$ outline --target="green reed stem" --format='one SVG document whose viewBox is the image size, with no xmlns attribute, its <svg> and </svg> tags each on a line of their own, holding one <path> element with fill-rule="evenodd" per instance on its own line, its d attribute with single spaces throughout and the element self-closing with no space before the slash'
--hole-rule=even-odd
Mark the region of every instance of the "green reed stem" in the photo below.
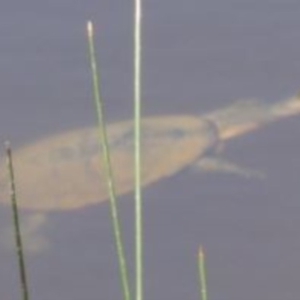
<svg viewBox="0 0 300 300">
<path fill-rule="evenodd" d="M 142 21 L 141 23 L 142 15 L 142 0 L 135 0 L 134 32 L 134 116 L 135 138 L 135 230 L 136 252 L 136 300 L 143 300 L 143 220 L 142 201 L 141 178 L 141 54 L 142 46 L 141 37 Z"/>
<path fill-rule="evenodd" d="M 201 295 L 200 300 L 207 300 L 207 284 L 206 275 L 205 256 L 204 251 L 202 247 L 199 248 L 198 259 L 198 268 L 199 272 L 200 288 L 200 293 Z"/>
<path fill-rule="evenodd" d="M 29 300 L 29 293 L 28 289 L 26 271 L 23 250 L 19 219 L 17 201 L 16 190 L 14 172 L 13 164 L 12 153 L 11 147 L 9 142 L 6 142 L 5 144 L 7 160 L 8 170 L 9 171 L 10 187 L 11 202 L 13 214 L 13 219 L 15 234 L 16 250 L 18 259 L 21 287 L 23 298 L 23 300 Z"/>
<path fill-rule="evenodd" d="M 90 64 L 92 72 L 94 97 L 96 110 L 99 129 L 99 135 L 100 141 L 103 151 L 105 169 L 107 176 L 107 182 L 109 193 L 111 217 L 112 219 L 118 258 L 119 263 L 121 283 L 122 283 L 123 296 L 125 300 L 130 300 L 129 275 L 128 277 L 127 265 L 124 253 L 120 222 L 119 215 L 117 207 L 116 194 L 113 176 L 110 153 L 109 148 L 109 143 L 107 133 L 102 99 L 100 95 L 99 79 L 100 77 L 98 72 L 95 54 L 94 38 L 93 25 L 91 21 L 88 21 L 87 26 L 87 31 L 89 48 Z"/>
</svg>

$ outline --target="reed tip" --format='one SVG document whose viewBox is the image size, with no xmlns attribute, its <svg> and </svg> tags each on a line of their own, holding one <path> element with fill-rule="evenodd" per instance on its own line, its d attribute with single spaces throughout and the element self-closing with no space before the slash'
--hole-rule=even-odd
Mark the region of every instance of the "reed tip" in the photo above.
<svg viewBox="0 0 300 300">
<path fill-rule="evenodd" d="M 204 251 L 202 246 L 199 246 L 199 250 L 198 253 L 199 257 L 202 257 L 203 259 L 204 255 Z"/>
<path fill-rule="evenodd" d="M 93 35 L 93 24 L 91 20 L 90 19 L 87 23 L 87 32 L 89 37 L 92 37 Z"/>
</svg>

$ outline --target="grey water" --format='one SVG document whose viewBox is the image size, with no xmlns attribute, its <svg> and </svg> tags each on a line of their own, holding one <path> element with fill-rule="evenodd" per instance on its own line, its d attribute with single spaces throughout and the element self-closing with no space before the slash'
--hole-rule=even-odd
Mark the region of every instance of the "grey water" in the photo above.
<svg viewBox="0 0 300 300">
<path fill-rule="evenodd" d="M 266 173 L 266 180 L 247 179 L 225 174 L 206 174 L 187 169 L 179 174 L 148 187 L 144 192 L 145 254 L 145 299 L 199 299 L 197 272 L 197 254 L 199 245 L 203 245 L 207 255 L 209 299 L 245 299 L 299 300 L 300 252 L 300 135 L 300 117 L 292 117 L 225 144 L 222 155 L 227 159 Z M 143 114 L 201 114 L 229 105 L 234 100 L 246 98 L 259 98 L 271 103 L 295 94 L 300 88 L 300 1 L 279 0 L 145 1 L 143 24 Z M 132 47 L 133 1 L 90 0 L 82 1 L 59 0 L 18 2 L 13 0 L 2 3 L 0 13 L 0 92 L 0 143 L 9 138 L 15 148 L 49 135 L 95 123 L 85 30 L 86 22 L 89 18 L 94 22 L 107 120 L 112 121 L 132 118 Z M 26 258 L 32 300 L 68 300 L 121 299 L 119 281 L 108 205 L 104 204 L 75 211 L 50 213 L 41 231 L 50 243 L 48 248 L 38 254 L 29 254 Z M 0 299 L 20 299 L 19 282 L 15 252 L 0 245 Z M 121 198 L 120 205 L 130 269 L 134 273 L 133 238 L 133 205 L 132 194 Z M 0 224 L 1 230 L 9 225 L 11 213 L 9 207 L 0 206 Z"/>
</svg>

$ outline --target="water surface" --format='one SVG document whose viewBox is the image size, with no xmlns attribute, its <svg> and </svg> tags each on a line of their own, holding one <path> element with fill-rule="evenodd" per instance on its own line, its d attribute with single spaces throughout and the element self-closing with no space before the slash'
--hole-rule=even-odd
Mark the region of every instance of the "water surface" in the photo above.
<svg viewBox="0 0 300 300">
<path fill-rule="evenodd" d="M 299 117 L 277 123 L 256 133 L 231 142 L 224 149 L 224 156 L 241 164 L 260 169 L 268 175 L 266 181 L 248 180 L 232 176 L 199 174 L 188 169 L 145 190 L 145 245 L 146 299 L 198 299 L 196 257 L 199 243 L 204 246 L 208 254 L 209 291 L 211 299 L 274 299 L 297 300 L 300 292 L 298 280 L 300 274 L 299 251 L 299 184 L 300 162 Z M 144 114 L 203 113 L 225 106 L 235 99 L 257 97 L 272 102 L 295 94 L 299 90 L 300 56 L 300 2 L 290 0 L 238 0 L 216 0 L 207 2 L 174 0 L 170 1 L 144 1 Z M 0 78 L 0 142 L 9 137 L 15 148 L 50 134 L 95 123 L 88 66 L 85 24 L 87 19 L 94 20 L 108 119 L 115 120 L 130 118 L 132 114 L 132 1 L 83 1 L 54 0 L 48 3 L 33 1 L 3 3 L 0 14 L 1 51 L 0 60 L 1 71 Z M 117 299 L 120 295 L 108 206 L 104 205 L 68 213 L 52 213 L 42 233 L 51 241 L 49 250 L 39 255 L 31 256 L 27 259 L 32 298 L 46 300 L 54 299 L 71 300 Z M 19 292 L 13 285 L 18 283 L 15 254 L 0 247 L 0 290 L 2 299 L 17 299 Z M 131 196 L 124 196 L 121 205 L 127 245 L 126 250 L 131 251 L 133 220 Z M 1 228 L 10 225 L 10 209 L 1 206 L 0 217 Z"/>
</svg>

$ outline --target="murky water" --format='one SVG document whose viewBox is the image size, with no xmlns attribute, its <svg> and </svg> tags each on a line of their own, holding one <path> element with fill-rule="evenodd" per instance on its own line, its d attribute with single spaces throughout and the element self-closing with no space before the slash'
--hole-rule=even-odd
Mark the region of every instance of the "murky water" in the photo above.
<svg viewBox="0 0 300 300">
<path fill-rule="evenodd" d="M 299 258 L 299 209 L 300 140 L 299 136 L 300 120 L 296 117 L 278 123 L 226 145 L 223 154 L 227 159 L 266 172 L 266 180 L 248 180 L 234 176 L 214 174 L 200 174 L 188 169 L 145 190 L 145 287 L 146 299 L 198 299 L 196 256 L 199 243 L 207 250 L 209 279 L 209 297 L 213 299 L 280 299 L 291 300 L 298 299 L 300 267 Z M 300 3 L 290 0 L 262 1 L 211 1 L 207 4 L 189 0 L 188 1 L 145 1 L 144 14 L 144 114 L 204 113 L 226 105 L 234 99 L 256 97 L 272 102 L 294 95 L 299 89 L 300 67 L 299 59 L 300 47 Z M 0 15 L 1 50 L 0 61 L 0 106 L 0 142 L 9 137 L 16 148 L 48 134 L 95 123 L 88 64 L 85 25 L 87 19 L 94 20 L 108 119 L 115 120 L 130 118 L 132 114 L 132 27 L 132 1 L 85 1 L 81 3 L 65 0 L 46 3 L 35 1 L 19 3 L 15 0 L 2 5 Z M 72 212 L 51 213 L 42 231 L 50 242 L 49 250 L 27 258 L 32 299 L 90 300 L 99 299 L 115 299 L 119 298 L 118 278 L 108 206 L 104 204 Z M 0 290 L 2 299 L 16 299 L 19 295 L 15 254 L 0 245 Z M 128 252 L 132 251 L 133 203 L 130 196 L 124 196 L 121 206 Z M 0 226 L 5 229 L 10 223 L 10 209 L 1 205 Z M 129 255 L 132 269 L 133 256 Z"/>
</svg>

